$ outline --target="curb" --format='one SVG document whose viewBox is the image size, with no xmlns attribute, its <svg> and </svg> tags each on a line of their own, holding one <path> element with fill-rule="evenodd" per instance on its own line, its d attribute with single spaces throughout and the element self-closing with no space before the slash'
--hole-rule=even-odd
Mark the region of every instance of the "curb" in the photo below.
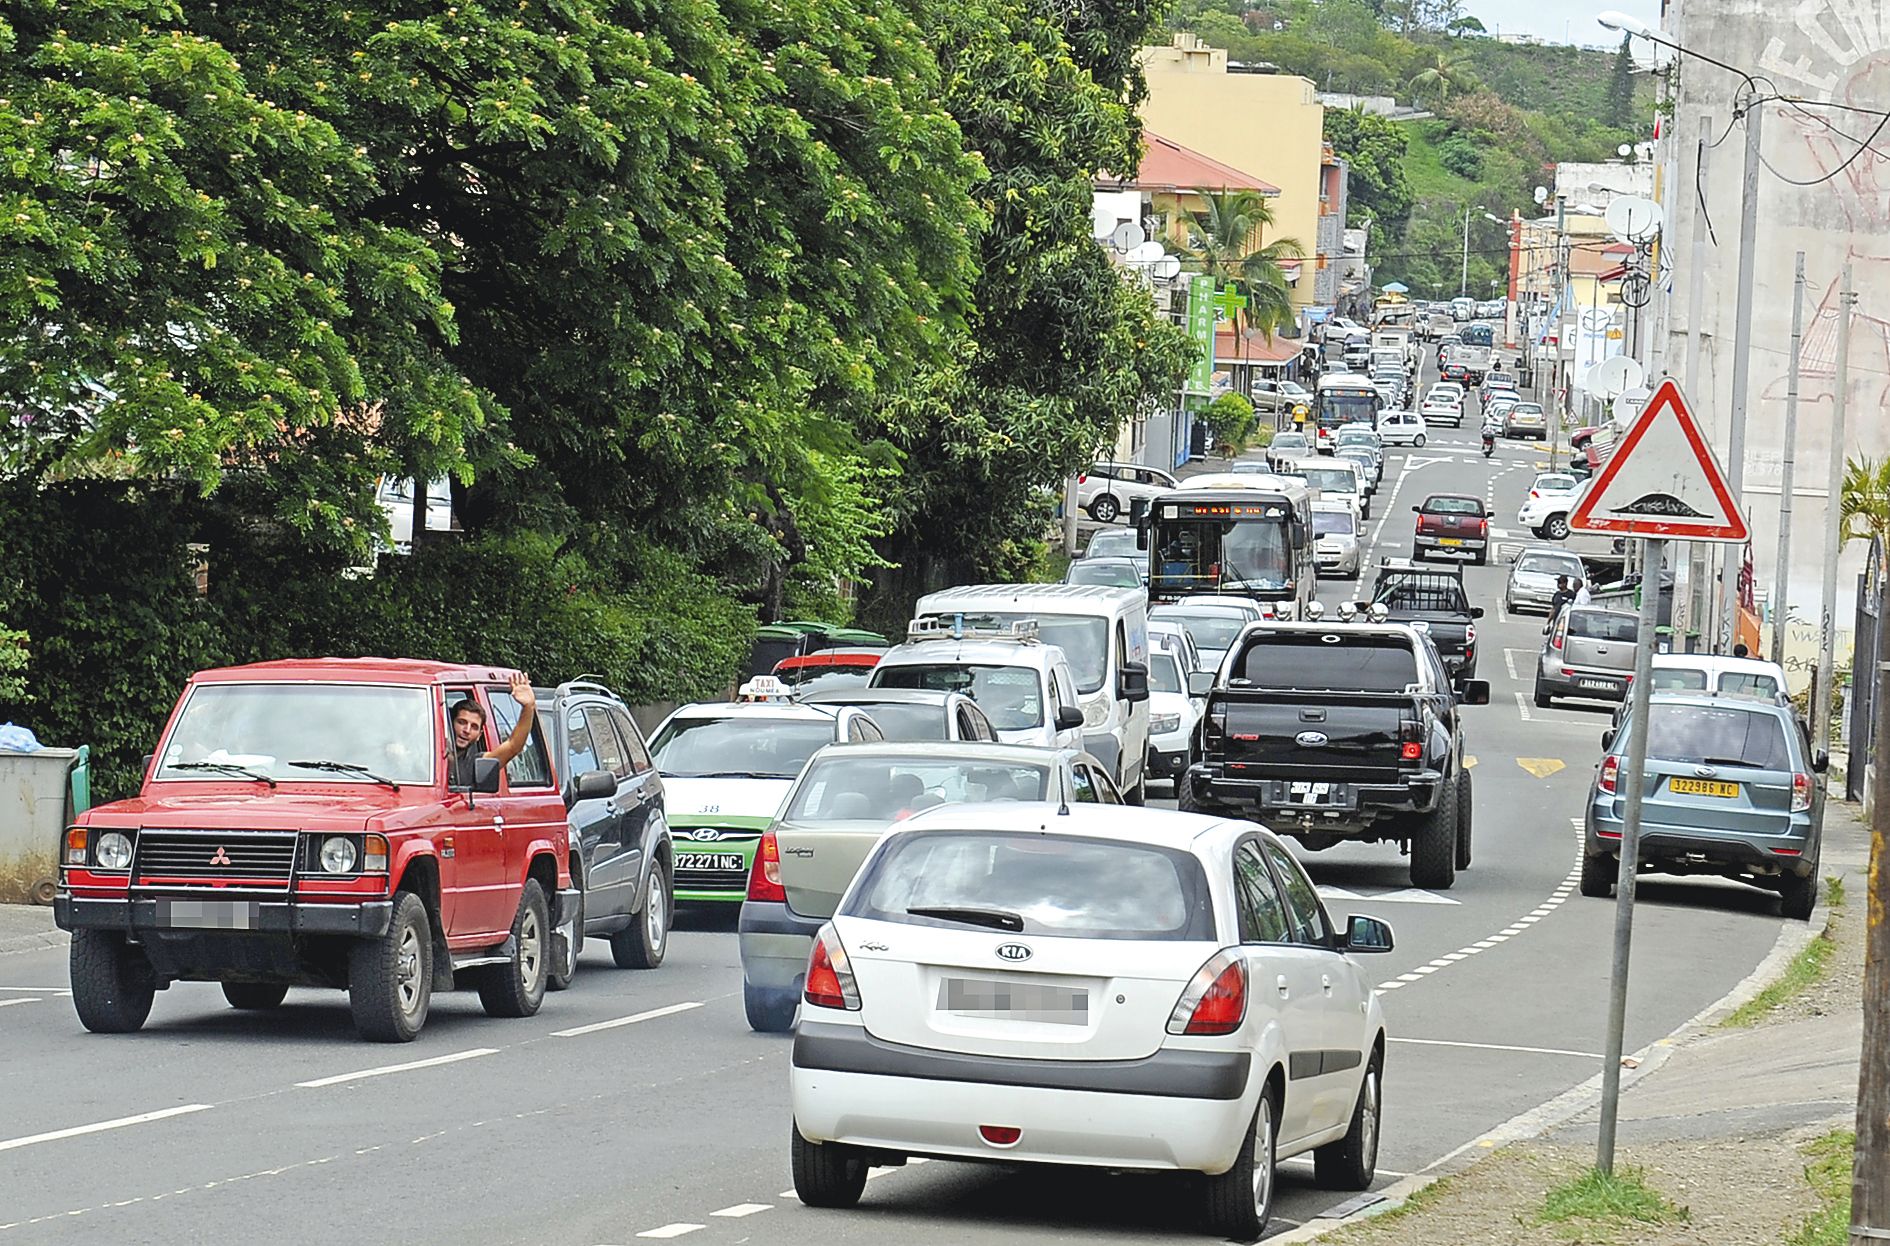
<svg viewBox="0 0 1890 1246">
<path fill-rule="evenodd" d="M 1400 1207 L 1414 1194 L 1446 1177 L 1467 1170 L 1500 1147 L 1543 1134 L 1599 1105 L 1603 1075 L 1599 1070 L 1587 1080 L 1467 1142 L 1380 1192 L 1382 1201 L 1344 1218 L 1316 1218 L 1288 1232 L 1262 1239 L 1271 1246 L 1312 1242 Z M 1633 1067 L 1623 1068 L 1620 1083 L 1623 1092 L 1662 1066 L 1676 1049 L 1689 1044 L 1753 998 L 1781 974 L 1785 966 L 1826 927 L 1830 914 L 1822 892 L 1809 922 L 1786 922 L 1772 949 L 1752 973 L 1717 1000 L 1672 1031 L 1623 1059 L 1636 1061 Z"/>
</svg>

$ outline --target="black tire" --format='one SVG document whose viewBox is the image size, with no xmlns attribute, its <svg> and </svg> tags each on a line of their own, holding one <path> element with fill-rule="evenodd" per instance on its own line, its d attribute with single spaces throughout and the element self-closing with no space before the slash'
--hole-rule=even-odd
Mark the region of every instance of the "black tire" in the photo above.
<svg viewBox="0 0 1890 1246">
<path fill-rule="evenodd" d="M 1111 523 L 1120 512 L 1119 503 L 1108 493 L 1093 499 L 1088 509 L 1091 518 L 1099 523 Z"/>
<path fill-rule="evenodd" d="M 857 1148 L 838 1143 L 816 1144 L 803 1139 L 797 1124 L 791 1124 L 791 1165 L 796 1195 L 804 1205 L 818 1208 L 843 1209 L 856 1207 L 864 1190 L 869 1166 Z"/>
<path fill-rule="evenodd" d="M 647 886 L 644 906 L 635 916 L 631 925 L 611 936 L 610 943 L 614 963 L 621 969 L 654 969 L 661 965 L 665 957 L 669 932 L 673 927 L 674 903 L 667 868 L 659 862 L 652 870 Z"/>
<path fill-rule="evenodd" d="M 1460 871 L 1470 868 L 1472 861 L 1473 810 L 1474 808 L 1472 775 L 1466 770 L 1461 773 L 1458 801 L 1458 826 L 1455 861 L 1456 869 Z"/>
<path fill-rule="evenodd" d="M 554 966 L 547 974 L 547 990 L 561 991 L 569 988 L 577 971 L 577 960 L 583 945 L 586 901 L 580 874 L 573 870 L 573 883 L 577 890 L 576 909 L 569 938 L 569 966 Z"/>
<path fill-rule="evenodd" d="M 1413 827 L 1409 869 L 1411 886 L 1425 890 L 1448 890 L 1454 885 L 1456 872 L 1458 821 L 1458 783 L 1451 781 L 1442 786 L 1437 804 L 1433 811 L 1417 818 Z"/>
<path fill-rule="evenodd" d="M 769 992 L 753 986 L 743 979 L 743 1002 L 746 1018 L 752 1030 L 762 1033 L 784 1033 L 792 1029 L 799 997 L 791 992 Z"/>
<path fill-rule="evenodd" d="M 1382 1081 L 1380 1057 L 1374 1053 L 1366 1067 L 1347 1134 L 1341 1139 L 1314 1150 L 1315 1182 L 1320 1188 L 1362 1192 L 1375 1180 L 1382 1109 Z"/>
<path fill-rule="evenodd" d="M 1617 879 L 1616 859 L 1605 854 L 1584 854 L 1581 866 L 1580 891 L 1583 896 L 1593 898 L 1609 898 Z"/>
<path fill-rule="evenodd" d="M 148 1017 L 157 987 L 156 976 L 143 952 L 130 944 L 121 932 L 81 928 L 72 932 L 69 951 L 69 975 L 75 1009 L 84 1028 L 93 1033 L 131 1033 L 140 1029 Z"/>
<path fill-rule="evenodd" d="M 1175 779 L 1177 809 L 1182 812 L 1201 813 L 1206 811 L 1196 797 L 1191 772 L 1185 771 Z"/>
<path fill-rule="evenodd" d="M 231 982 L 223 982 L 221 987 L 227 1002 L 234 1008 L 247 1011 L 263 1011 L 275 1009 L 283 1003 L 289 988 L 286 984 Z"/>
<path fill-rule="evenodd" d="M 427 910 L 419 897 L 411 892 L 398 892 L 387 932 L 378 938 L 356 941 L 349 951 L 349 996 L 355 1027 L 362 1038 L 378 1042 L 409 1042 L 419 1035 L 429 1012 L 433 972 L 433 940 Z"/>
<path fill-rule="evenodd" d="M 1262 1095 L 1253 1123 L 1233 1166 L 1225 1173 L 1206 1177 L 1203 1207 L 1206 1228 L 1213 1236 L 1253 1242 L 1263 1233 L 1273 1205 L 1275 1180 L 1276 1109 L 1270 1090 Z"/>
<path fill-rule="evenodd" d="M 1552 515 L 1539 531 L 1548 539 L 1556 541 L 1563 541 L 1568 537 L 1570 530 L 1567 515 Z"/>
<path fill-rule="evenodd" d="M 1551 708 L 1553 698 L 1542 690 L 1539 680 L 1534 686 L 1533 695 L 1534 704 L 1536 708 Z"/>
<path fill-rule="evenodd" d="M 1423 448 L 1426 442 L 1426 438 L 1424 434 L 1420 433 L 1415 435 L 1412 444 L 1413 448 Z"/>
<path fill-rule="evenodd" d="M 1428 561 L 1427 552 L 1423 547 L 1414 547 L 1412 555 L 1412 560 L 1418 562 Z"/>
<path fill-rule="evenodd" d="M 1818 895 L 1818 874 L 1815 869 L 1809 876 L 1801 877 L 1790 874 L 1783 875 L 1780 880 L 1781 911 L 1784 918 L 1809 922 L 1815 908 Z"/>
<path fill-rule="evenodd" d="M 547 986 L 551 938 L 547 900 L 537 879 L 527 878 L 511 931 L 512 955 L 507 963 L 483 967 L 478 971 L 477 980 L 481 1002 L 488 1016 L 522 1018 L 535 1015 L 542 1003 Z"/>
</svg>

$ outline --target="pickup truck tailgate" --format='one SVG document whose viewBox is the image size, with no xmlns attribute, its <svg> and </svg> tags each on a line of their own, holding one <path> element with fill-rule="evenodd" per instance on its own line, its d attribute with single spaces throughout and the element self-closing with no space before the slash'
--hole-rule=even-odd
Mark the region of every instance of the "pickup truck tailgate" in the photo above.
<svg viewBox="0 0 1890 1246">
<path fill-rule="evenodd" d="M 1311 778 L 1360 783 L 1383 783 L 1397 779 L 1404 722 L 1411 710 L 1410 696 L 1253 690 L 1218 690 L 1209 711 L 1214 727 L 1224 737 L 1224 747 L 1214 751 L 1223 759 L 1229 778 Z"/>
</svg>

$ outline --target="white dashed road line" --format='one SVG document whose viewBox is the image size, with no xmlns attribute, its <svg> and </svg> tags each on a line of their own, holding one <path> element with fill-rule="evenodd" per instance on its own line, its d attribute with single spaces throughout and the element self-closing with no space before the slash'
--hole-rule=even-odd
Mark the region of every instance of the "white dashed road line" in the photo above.
<svg viewBox="0 0 1890 1246">
<path fill-rule="evenodd" d="M 498 1049 L 478 1048 L 427 1059 L 351 1072 L 313 1080 L 296 1083 L 299 1088 L 320 1088 L 354 1081 L 451 1064 L 498 1053 Z"/>
<path fill-rule="evenodd" d="M 741 1203 L 711 1212 L 710 1216 L 729 1218 L 742 1218 L 772 1209 L 772 1204 Z"/>
<path fill-rule="evenodd" d="M 563 1038 L 576 1037 L 693 1010 L 703 1006 L 702 1001 L 690 1001 L 657 1008 L 623 1017 L 552 1032 L 552 1036 Z"/>
<path fill-rule="evenodd" d="M 703 1229 L 706 1225 L 684 1222 L 676 1222 L 636 1234 L 637 1238 L 654 1239 L 667 1239 L 676 1238 Z"/>
<path fill-rule="evenodd" d="M 14 998 L 0 999 L 0 1008 L 9 1006 L 42 1002 L 37 997 L 15 997 Z"/>
<path fill-rule="evenodd" d="M 19 1149 L 29 1146 L 118 1129 L 208 1110 L 214 1105 L 190 1104 L 151 1112 L 0 1141 L 0 1151 Z"/>
<path fill-rule="evenodd" d="M 1600 1060 L 1604 1058 L 1601 1054 L 1574 1050 L 1429 1039 L 1402 1037 L 1389 1037 L 1388 1042 L 1402 1044 L 1516 1053 L 1561 1056 Z"/>
</svg>

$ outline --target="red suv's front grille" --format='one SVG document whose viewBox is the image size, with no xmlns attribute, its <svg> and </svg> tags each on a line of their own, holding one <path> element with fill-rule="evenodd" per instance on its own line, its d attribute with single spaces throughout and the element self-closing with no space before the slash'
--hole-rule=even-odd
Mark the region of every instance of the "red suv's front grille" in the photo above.
<svg viewBox="0 0 1890 1246">
<path fill-rule="evenodd" d="M 298 837 L 294 832 L 144 830 L 138 836 L 134 855 L 133 884 L 145 886 L 192 886 L 288 888 L 293 874 Z"/>
</svg>

